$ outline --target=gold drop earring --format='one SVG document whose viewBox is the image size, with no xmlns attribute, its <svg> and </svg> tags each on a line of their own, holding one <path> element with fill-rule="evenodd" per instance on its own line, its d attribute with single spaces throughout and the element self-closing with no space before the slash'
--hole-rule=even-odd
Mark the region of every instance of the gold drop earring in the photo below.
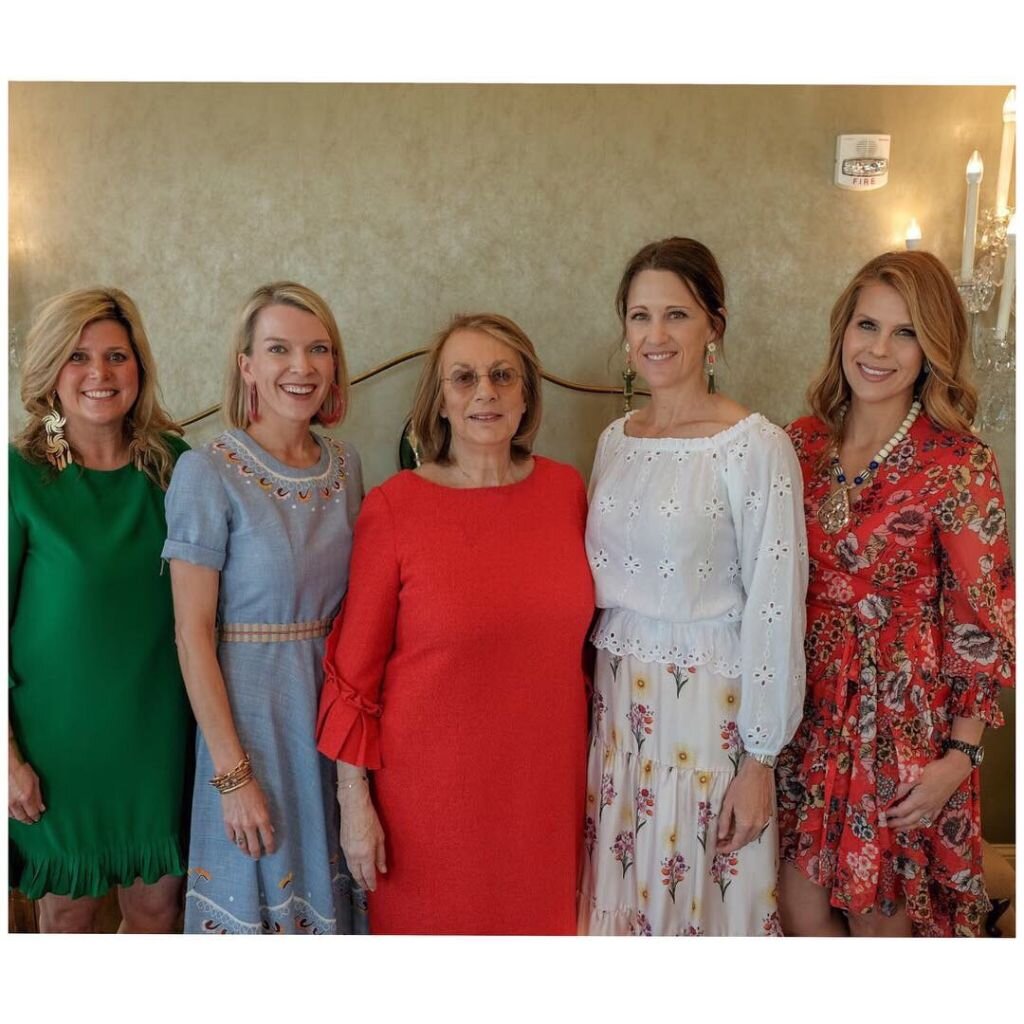
<svg viewBox="0 0 1024 1024">
<path fill-rule="evenodd" d="M 47 397 L 49 412 L 42 417 L 42 423 L 46 437 L 46 457 L 48 461 L 59 473 L 72 464 L 73 460 L 70 448 L 62 430 L 67 422 L 55 405 L 56 391 Z"/>
<path fill-rule="evenodd" d="M 128 448 L 129 459 L 136 470 L 144 473 L 149 453 L 149 446 L 144 438 L 136 428 L 133 428 L 132 435 Z"/>
</svg>

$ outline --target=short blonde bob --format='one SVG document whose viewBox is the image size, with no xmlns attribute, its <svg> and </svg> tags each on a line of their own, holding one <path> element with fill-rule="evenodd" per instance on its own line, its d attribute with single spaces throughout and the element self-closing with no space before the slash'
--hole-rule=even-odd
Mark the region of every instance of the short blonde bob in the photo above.
<svg viewBox="0 0 1024 1024">
<path fill-rule="evenodd" d="M 127 294 L 116 288 L 101 286 L 64 292 L 42 303 L 35 312 L 33 324 L 26 338 L 22 359 L 20 391 L 21 400 L 29 418 L 27 423 L 14 439 L 15 446 L 28 461 L 46 465 L 46 440 L 42 420 L 50 411 L 50 399 L 56 403 L 55 392 L 58 376 L 78 344 L 85 327 L 95 322 L 109 320 L 124 326 L 138 366 L 139 390 L 135 403 L 125 417 L 123 427 L 126 441 L 138 441 L 143 470 L 159 488 L 167 490 L 174 462 L 174 454 L 164 435 L 168 433 L 183 434 L 182 430 L 165 411 L 160 402 L 154 359 L 138 308 Z M 67 438 L 76 462 L 81 462 L 71 438 Z"/>
<path fill-rule="evenodd" d="M 284 305 L 312 314 L 320 321 L 327 333 L 333 349 L 336 391 L 331 390 L 312 421 L 331 428 L 342 422 L 347 412 L 349 380 L 341 337 L 333 313 L 325 300 L 314 291 L 296 282 L 280 281 L 260 286 L 251 294 L 239 312 L 228 361 L 222 415 L 230 426 L 245 429 L 250 425 L 248 389 L 242 377 L 238 357 L 241 353 L 251 357 L 256 320 L 262 310 L 274 305 Z"/>
<path fill-rule="evenodd" d="M 851 389 L 842 368 L 843 337 L 854 312 L 860 288 L 872 283 L 882 283 L 894 288 L 905 302 L 929 371 L 923 368 L 914 389 L 924 411 L 938 427 L 970 434 L 978 403 L 976 390 L 968 378 L 968 321 L 961 297 L 949 272 L 935 256 L 928 252 L 917 250 L 887 252 L 877 256 L 860 269 L 838 298 L 831 311 L 829 349 L 826 364 L 808 389 L 808 401 L 814 414 L 825 423 L 836 441 L 841 438 L 843 412 L 851 397 Z"/>
<path fill-rule="evenodd" d="M 514 350 L 519 357 L 523 379 L 523 392 L 526 408 L 511 444 L 512 460 L 520 461 L 528 458 L 541 423 L 542 407 L 542 370 L 533 343 L 518 325 L 506 317 L 491 313 L 457 315 L 432 341 L 418 384 L 411 415 L 411 426 L 420 447 L 423 462 L 436 462 L 443 465 L 451 464 L 451 429 L 447 420 L 441 416 L 443 393 L 441 358 L 445 343 L 456 331 L 473 330 L 484 332 Z"/>
</svg>

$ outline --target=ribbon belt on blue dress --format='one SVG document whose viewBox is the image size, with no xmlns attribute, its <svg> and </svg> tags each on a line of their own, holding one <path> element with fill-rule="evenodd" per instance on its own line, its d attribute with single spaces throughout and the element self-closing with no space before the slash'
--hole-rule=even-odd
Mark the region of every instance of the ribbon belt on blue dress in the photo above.
<svg viewBox="0 0 1024 1024">
<path fill-rule="evenodd" d="M 224 623 L 218 627 L 218 638 L 220 642 L 268 643 L 315 639 L 326 636 L 330 631 L 333 620 L 333 616 L 306 622 L 284 623 Z"/>
</svg>

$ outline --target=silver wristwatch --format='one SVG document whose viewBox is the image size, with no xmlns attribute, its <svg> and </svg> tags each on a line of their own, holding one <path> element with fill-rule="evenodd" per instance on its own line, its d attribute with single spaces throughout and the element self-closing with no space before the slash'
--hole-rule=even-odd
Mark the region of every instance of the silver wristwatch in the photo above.
<svg viewBox="0 0 1024 1024">
<path fill-rule="evenodd" d="M 746 756 L 770 769 L 774 769 L 777 762 L 777 756 L 768 754 L 751 753 L 747 752 Z"/>
<path fill-rule="evenodd" d="M 984 757 L 984 748 L 979 744 L 971 744 L 965 741 L 950 738 L 945 741 L 945 750 L 955 749 L 963 753 L 970 759 L 972 766 L 977 767 L 982 764 Z"/>
</svg>

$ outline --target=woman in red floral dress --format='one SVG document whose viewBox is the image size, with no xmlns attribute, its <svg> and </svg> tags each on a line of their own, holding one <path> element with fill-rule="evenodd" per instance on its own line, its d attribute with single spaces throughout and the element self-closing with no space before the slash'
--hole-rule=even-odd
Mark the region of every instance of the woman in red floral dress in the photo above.
<svg viewBox="0 0 1024 1024">
<path fill-rule="evenodd" d="M 989 905 L 982 878 L 979 772 L 983 728 L 1003 724 L 997 697 L 1014 674 L 1014 578 L 995 456 L 970 430 L 978 399 L 965 375 L 968 323 L 953 280 L 935 256 L 919 251 L 886 253 L 869 262 L 854 278 L 832 308 L 830 358 L 808 394 L 815 416 L 798 420 L 788 428 L 803 469 L 810 562 L 806 647 L 808 680 L 803 722 L 777 767 L 781 851 L 780 908 L 784 930 L 791 935 L 978 935 Z"/>
</svg>

